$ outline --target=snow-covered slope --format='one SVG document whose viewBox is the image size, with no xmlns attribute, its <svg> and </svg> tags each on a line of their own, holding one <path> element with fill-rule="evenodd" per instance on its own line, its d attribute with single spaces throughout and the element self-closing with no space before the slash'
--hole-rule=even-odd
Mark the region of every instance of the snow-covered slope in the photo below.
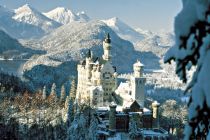
<svg viewBox="0 0 210 140">
<path fill-rule="evenodd" d="M 15 9 L 15 14 L 12 18 L 19 22 L 25 23 L 36 26 L 40 27 L 40 28 L 46 32 L 48 32 L 60 26 L 60 24 L 59 23 L 52 20 L 45 16 L 41 13 L 27 4 L 26 5 L 22 5 L 24 6 L 17 8 L 19 9 Z"/>
<path fill-rule="evenodd" d="M 115 17 L 107 20 L 101 20 L 105 23 L 110 27 L 122 38 L 126 40 L 128 40 L 134 43 L 143 39 L 144 39 L 144 35 L 136 31 L 132 28 L 120 20 L 119 18 Z"/>
<path fill-rule="evenodd" d="M 152 52 L 156 55 L 162 58 L 165 54 L 168 49 L 174 45 L 174 35 L 171 33 L 164 33 L 166 32 L 157 33 L 149 32 L 151 31 L 137 30 L 146 36 L 145 37 L 143 40 L 139 41 L 134 44 L 136 50 L 144 52 Z"/>
<path fill-rule="evenodd" d="M 91 21 L 87 23 L 81 22 L 74 22 L 63 26 L 57 29 L 53 32 L 43 38 L 39 43 L 40 48 L 42 48 L 47 51 L 47 54 L 41 56 L 25 64 L 24 69 L 26 69 L 25 76 L 34 81 L 43 81 L 43 76 L 48 78 L 47 82 L 52 84 L 53 80 L 62 82 L 63 81 L 71 75 L 76 75 L 76 62 L 83 59 L 90 48 L 95 56 L 101 56 L 103 53 L 102 42 L 104 39 L 106 33 L 110 33 L 112 41 L 112 49 L 113 63 L 117 68 L 117 72 L 131 72 L 133 68 L 132 67 L 134 62 L 139 59 L 144 63 L 146 67 L 155 68 L 159 68 L 159 59 L 153 54 L 149 52 L 144 53 L 136 52 L 133 47 L 132 43 L 131 43 L 120 38 L 118 36 L 113 30 L 104 23 L 100 21 Z"/>
<path fill-rule="evenodd" d="M 134 30 L 141 34 L 145 36 L 146 37 L 154 36 L 154 33 L 148 30 L 144 30 L 141 28 L 137 28 Z"/>
<path fill-rule="evenodd" d="M 17 40 L 12 38 L 3 31 L 0 30 L 0 58 L 3 59 L 24 59 L 28 58 L 34 54 L 42 53 L 42 51 L 40 51 L 36 50 L 36 51 L 29 48 L 27 48 L 21 45 Z"/>
<path fill-rule="evenodd" d="M 49 18 L 54 20 L 62 24 L 66 24 L 70 23 L 74 21 L 77 21 L 78 20 L 78 16 L 75 14 L 70 10 L 63 7 L 58 7 L 54 9 L 53 10 L 46 13 L 42 13 Z"/>
<path fill-rule="evenodd" d="M 65 25 L 72 22 L 77 21 L 86 22 L 90 20 L 90 18 L 83 12 L 75 14 L 75 13 L 68 9 L 63 7 L 58 7 L 46 13 L 43 13 L 44 15 L 53 20 L 57 21 L 57 22 Z"/>
</svg>

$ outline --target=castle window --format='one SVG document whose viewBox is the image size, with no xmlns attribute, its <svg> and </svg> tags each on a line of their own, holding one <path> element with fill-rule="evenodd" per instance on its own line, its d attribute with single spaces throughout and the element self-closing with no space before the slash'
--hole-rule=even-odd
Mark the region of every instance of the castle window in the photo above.
<svg viewBox="0 0 210 140">
<path fill-rule="evenodd" d="M 95 95 L 97 95 L 97 92 L 95 92 Z"/>
</svg>

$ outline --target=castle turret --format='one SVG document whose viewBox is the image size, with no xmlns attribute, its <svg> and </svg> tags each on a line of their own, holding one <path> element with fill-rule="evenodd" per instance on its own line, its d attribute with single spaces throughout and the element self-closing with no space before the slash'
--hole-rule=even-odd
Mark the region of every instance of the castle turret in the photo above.
<svg viewBox="0 0 210 140">
<path fill-rule="evenodd" d="M 160 104 L 156 101 L 152 103 L 153 115 L 153 127 L 158 128 L 159 128 L 159 108 Z"/>
<path fill-rule="evenodd" d="M 133 66 L 134 72 L 134 76 L 138 78 L 142 77 L 143 75 L 143 70 L 144 66 L 138 59 L 137 61 Z"/>
<path fill-rule="evenodd" d="M 111 61 L 111 56 L 112 58 L 111 53 L 111 41 L 109 33 L 108 33 L 104 41 L 103 42 L 103 48 L 104 50 L 103 59 L 107 61 Z"/>
<path fill-rule="evenodd" d="M 91 65 L 92 59 L 92 55 L 90 50 L 89 49 L 87 55 L 86 60 L 86 64 L 85 69 L 86 67 L 86 72 L 87 80 L 89 81 L 91 77 L 91 72 L 92 68 Z"/>
<path fill-rule="evenodd" d="M 132 95 L 133 99 L 137 101 L 142 107 L 144 107 L 145 93 L 145 86 L 146 78 L 143 77 L 143 66 L 144 66 L 141 62 L 137 60 L 137 62 L 133 65 L 134 73 L 132 77 L 131 76 L 131 81 Z"/>
<path fill-rule="evenodd" d="M 108 107 L 110 107 L 109 118 L 109 130 L 112 134 L 113 133 L 116 131 L 116 109 L 117 105 L 116 104 L 112 104 Z"/>
</svg>

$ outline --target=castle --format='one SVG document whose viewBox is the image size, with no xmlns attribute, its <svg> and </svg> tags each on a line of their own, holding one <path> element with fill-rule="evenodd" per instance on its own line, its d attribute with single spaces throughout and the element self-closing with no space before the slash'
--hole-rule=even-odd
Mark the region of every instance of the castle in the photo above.
<svg viewBox="0 0 210 140">
<path fill-rule="evenodd" d="M 78 74 L 78 81 L 77 86 L 76 101 L 79 103 L 85 103 L 96 109 L 97 115 L 100 121 L 97 132 L 100 139 L 106 139 L 122 132 L 128 133 L 129 131 L 132 120 L 134 120 L 137 126 L 139 135 L 141 139 L 146 139 L 161 138 L 166 139 L 168 135 L 164 130 L 159 130 L 159 117 L 158 113 L 159 103 L 155 102 L 152 104 L 153 112 L 149 109 L 145 108 L 144 101 L 145 103 L 145 85 L 146 79 L 143 74 L 144 70 L 144 65 L 138 60 L 133 65 L 133 73 L 130 77 L 130 79 L 125 82 L 121 82 L 118 86 L 118 83 L 116 67 L 112 65 L 112 57 L 111 52 L 112 48 L 111 41 L 109 34 L 108 33 L 103 43 L 103 48 L 104 52 L 101 58 L 94 58 L 91 51 L 89 50 L 85 60 L 81 61 L 77 66 Z"/>
<path fill-rule="evenodd" d="M 116 94 L 115 92 L 118 87 L 117 86 L 117 79 L 118 73 L 117 75 L 116 67 L 112 65 L 112 57 L 111 52 L 112 48 L 111 41 L 109 34 L 108 33 L 103 43 L 103 47 L 104 53 L 102 57 L 94 59 L 93 55 L 92 55 L 91 51 L 89 51 L 86 58 L 78 64 L 77 68 L 78 72 L 77 96 L 77 99 L 81 102 L 89 102 L 91 106 L 96 107 L 107 106 L 112 102 L 113 102 Z M 129 86 L 130 91 L 127 93 L 119 96 L 122 96 L 129 96 L 129 100 L 135 101 L 133 100 L 135 100 L 143 107 L 144 107 L 145 93 L 144 88 L 146 79 L 143 76 L 143 64 L 141 64 L 139 60 L 133 66 L 134 73 L 132 76 L 130 80 L 130 88 Z M 126 97 L 126 101 L 128 98 Z"/>
</svg>

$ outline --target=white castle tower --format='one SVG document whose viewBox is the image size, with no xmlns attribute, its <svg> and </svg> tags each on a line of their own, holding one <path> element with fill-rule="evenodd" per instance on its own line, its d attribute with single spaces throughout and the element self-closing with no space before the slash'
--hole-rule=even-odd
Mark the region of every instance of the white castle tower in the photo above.
<svg viewBox="0 0 210 140">
<path fill-rule="evenodd" d="M 131 86 L 132 98 L 136 100 L 142 107 L 144 107 L 145 93 L 145 86 L 146 78 L 143 77 L 143 68 L 144 66 L 138 59 L 136 63 L 135 62 L 133 66 L 134 72 L 133 76 L 131 78 Z"/>
<path fill-rule="evenodd" d="M 108 33 L 105 40 L 103 42 L 103 46 L 104 52 L 103 56 L 102 56 L 104 60 L 109 61 L 110 61 L 112 56 L 111 55 L 111 41 L 109 33 Z"/>
</svg>

